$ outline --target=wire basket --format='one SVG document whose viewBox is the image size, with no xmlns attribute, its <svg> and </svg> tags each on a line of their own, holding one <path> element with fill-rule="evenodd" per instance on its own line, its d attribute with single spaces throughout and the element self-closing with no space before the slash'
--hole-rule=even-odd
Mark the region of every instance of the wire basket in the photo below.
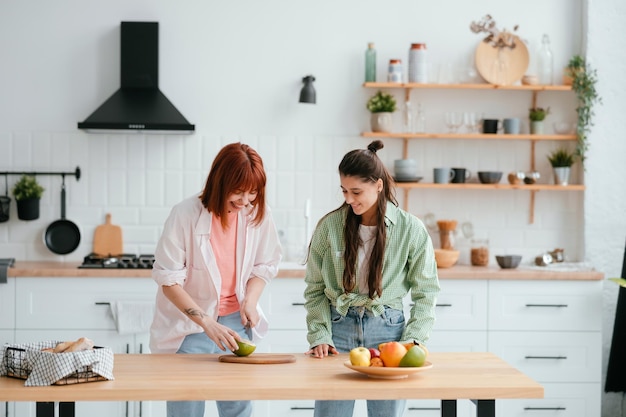
<svg viewBox="0 0 626 417">
<path fill-rule="evenodd" d="M 101 381 L 112 379 L 113 355 L 111 349 L 98 346 L 94 347 L 95 355 L 106 360 L 97 360 L 97 366 L 104 366 L 107 372 L 96 372 L 92 364 L 78 366 L 74 365 L 82 360 L 75 360 L 86 352 L 62 353 L 58 354 L 29 348 L 5 345 L 0 374 L 19 379 L 27 380 L 27 385 L 67 385 L 81 383 Z M 38 381 L 28 381 L 33 379 L 33 369 L 37 370 L 35 377 Z M 51 374 L 57 375 L 50 379 Z"/>
</svg>

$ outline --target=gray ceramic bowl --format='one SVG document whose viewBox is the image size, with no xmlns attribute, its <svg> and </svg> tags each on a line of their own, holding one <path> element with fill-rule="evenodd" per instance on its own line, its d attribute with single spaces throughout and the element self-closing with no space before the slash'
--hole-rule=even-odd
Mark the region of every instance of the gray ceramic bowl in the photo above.
<svg viewBox="0 0 626 417">
<path fill-rule="evenodd" d="M 499 266 L 504 269 L 513 269 L 519 266 L 522 256 L 520 255 L 496 255 L 496 260 Z"/>
<path fill-rule="evenodd" d="M 479 179 L 481 183 L 486 184 L 492 184 L 499 183 L 502 177 L 502 172 L 500 171 L 480 171 L 477 173 Z"/>
</svg>

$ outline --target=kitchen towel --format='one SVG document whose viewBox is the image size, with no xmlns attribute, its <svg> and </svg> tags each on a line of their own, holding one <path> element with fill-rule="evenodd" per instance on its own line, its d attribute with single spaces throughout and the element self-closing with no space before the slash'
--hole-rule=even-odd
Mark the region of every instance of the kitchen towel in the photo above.
<svg viewBox="0 0 626 417">
<path fill-rule="evenodd" d="M 0 260 L 0 284 L 7 283 L 8 272 L 8 268 L 14 265 L 15 259 L 13 258 L 3 258 L 1 259 Z"/>
<path fill-rule="evenodd" d="M 122 300 L 118 301 L 114 301 L 110 303 L 111 312 L 119 334 L 128 334 L 149 332 L 150 327 L 153 320 L 155 305 L 153 301 L 143 301 Z"/>
</svg>

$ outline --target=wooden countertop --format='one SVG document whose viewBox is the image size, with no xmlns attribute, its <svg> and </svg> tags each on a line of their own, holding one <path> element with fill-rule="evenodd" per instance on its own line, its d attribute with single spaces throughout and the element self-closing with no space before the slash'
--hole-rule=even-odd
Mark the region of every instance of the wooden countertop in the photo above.
<svg viewBox="0 0 626 417">
<path fill-rule="evenodd" d="M 223 400 L 352 399 L 438 399 L 446 400 L 461 399 L 486 400 L 522 398 L 543 398 L 544 390 L 541 385 L 491 353 L 464 352 L 460 353 L 432 353 L 428 359 L 434 364 L 431 369 L 416 373 L 404 379 L 386 380 L 375 379 L 349 369 L 342 364 L 349 359 L 347 354 L 317 360 L 297 352 L 295 363 L 264 365 L 229 363 L 218 362 L 218 355 L 199 355 L 115 354 L 114 374 L 115 380 L 62 386 L 36 387 L 25 387 L 23 380 L 0 376 L 0 401 L 36 401 L 40 402 L 73 401 L 134 401 L 157 400 Z"/>
<path fill-rule="evenodd" d="M 520 267 L 516 269 L 504 270 L 497 267 L 477 267 L 465 265 L 458 265 L 451 268 L 439 269 L 439 279 L 461 279 L 474 280 L 479 279 L 500 280 L 604 280 L 604 274 L 595 270 L 581 270 L 563 271 L 558 269 L 558 265 L 543 267 Z M 104 277 L 113 278 L 152 277 L 149 269 L 78 269 L 80 262 L 24 261 L 16 261 L 14 267 L 8 269 L 8 276 L 13 277 Z M 304 267 L 293 264 L 288 264 L 279 270 L 278 278 L 304 278 L 305 274 Z"/>
</svg>

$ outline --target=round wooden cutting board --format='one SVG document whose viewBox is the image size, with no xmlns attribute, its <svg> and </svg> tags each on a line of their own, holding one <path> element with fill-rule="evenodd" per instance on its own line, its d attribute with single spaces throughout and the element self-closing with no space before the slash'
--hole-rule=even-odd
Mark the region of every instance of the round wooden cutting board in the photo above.
<svg viewBox="0 0 626 417">
<path fill-rule="evenodd" d="M 233 354 L 231 355 L 222 355 L 218 358 L 220 362 L 236 363 L 259 364 L 271 364 L 288 363 L 295 362 L 296 360 L 295 356 L 290 354 L 269 354 L 257 353 L 249 356 L 244 357 L 240 357 Z"/>
</svg>

